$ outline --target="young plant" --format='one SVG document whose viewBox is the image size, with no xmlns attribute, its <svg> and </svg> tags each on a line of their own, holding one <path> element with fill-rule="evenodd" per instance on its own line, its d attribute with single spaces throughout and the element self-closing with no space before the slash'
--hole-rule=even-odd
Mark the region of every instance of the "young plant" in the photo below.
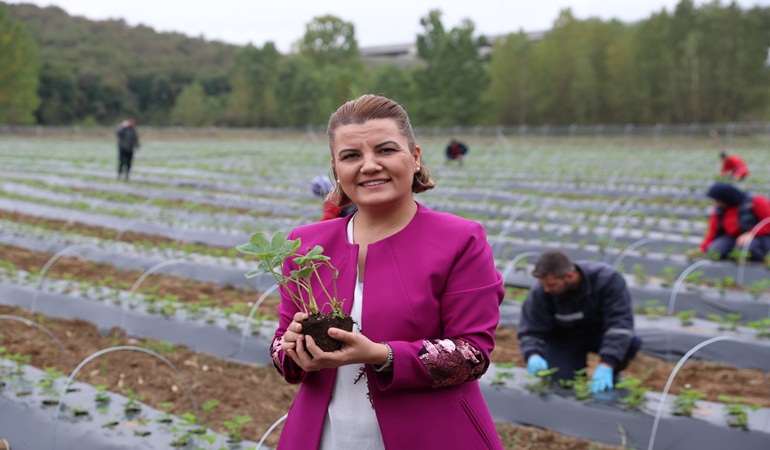
<svg viewBox="0 0 770 450">
<path fill-rule="evenodd" d="M 161 402 L 157 403 L 156 407 L 164 412 L 157 420 L 158 423 L 168 424 L 173 422 L 173 416 L 167 411 L 173 406 L 173 402 Z"/>
<path fill-rule="evenodd" d="M 219 400 L 211 400 L 211 401 L 204 402 L 202 406 L 203 412 L 202 422 L 206 422 L 208 417 L 209 412 L 216 407 L 221 403 Z"/>
<path fill-rule="evenodd" d="M 242 441 L 242 428 L 248 423 L 252 421 L 252 418 L 248 415 L 242 415 L 235 414 L 232 420 L 224 421 L 223 424 L 229 431 L 228 436 L 228 443 L 237 443 Z"/>
<path fill-rule="evenodd" d="M 661 305 L 659 300 L 655 299 L 650 299 L 645 302 L 645 305 L 641 305 L 636 308 L 636 313 L 647 315 L 651 319 L 656 319 L 661 317 L 666 314 L 667 308 L 663 305 Z"/>
<path fill-rule="evenodd" d="M 758 300 L 766 291 L 770 286 L 770 279 L 763 279 L 755 282 L 747 286 L 746 288 L 754 300 Z"/>
<path fill-rule="evenodd" d="M 742 315 L 738 313 L 728 313 L 725 317 L 719 314 L 713 313 L 707 316 L 707 318 L 716 322 L 719 324 L 718 329 L 722 331 L 736 331 L 739 324 L 742 318 Z"/>
<path fill-rule="evenodd" d="M 685 276 L 685 281 L 693 285 L 699 285 L 703 283 L 704 277 L 704 272 L 700 270 L 696 270 L 692 272 Z"/>
<path fill-rule="evenodd" d="M 638 263 L 633 265 L 632 272 L 633 270 L 634 277 L 638 284 L 642 286 L 646 284 L 649 276 L 646 267 L 642 264 Z"/>
<path fill-rule="evenodd" d="M 628 395 L 620 400 L 620 402 L 626 405 L 628 409 L 636 410 L 640 408 L 644 401 L 644 394 L 650 390 L 650 388 L 642 386 L 642 380 L 634 377 L 627 377 L 622 381 L 616 384 L 616 388 L 621 388 L 628 389 Z"/>
<path fill-rule="evenodd" d="M 537 393 L 543 393 L 547 392 L 550 388 L 552 384 L 553 380 L 553 376 L 558 370 L 558 368 L 551 368 L 539 371 L 533 375 L 527 375 L 527 376 L 536 378 L 536 381 L 525 386 L 530 390 Z"/>
<path fill-rule="evenodd" d="M 59 394 L 56 388 L 55 383 L 56 379 L 62 377 L 63 373 L 54 367 L 47 367 L 45 370 L 45 378 L 37 382 L 37 386 L 42 388 L 42 394 L 46 397 L 42 401 L 43 405 L 50 406 L 57 405 L 59 402 L 58 398 Z"/>
<path fill-rule="evenodd" d="M 672 287 L 677 278 L 679 271 L 678 267 L 672 266 L 667 266 L 662 269 L 660 273 L 661 279 L 661 285 L 664 287 Z"/>
<path fill-rule="evenodd" d="M 734 276 L 726 276 L 718 279 L 716 284 L 719 291 L 722 296 L 729 290 L 737 288 L 737 284 Z"/>
<path fill-rule="evenodd" d="M 754 321 L 749 322 L 745 325 L 757 331 L 757 337 L 762 338 L 766 338 L 770 337 L 770 318 L 765 318 Z"/>
<path fill-rule="evenodd" d="M 303 332 L 313 337 L 316 344 L 326 352 L 340 349 L 343 343 L 328 337 L 328 330 L 332 325 L 351 332 L 353 325 L 352 317 L 342 311 L 343 301 L 339 300 L 337 292 L 337 280 L 340 272 L 330 262 L 330 258 L 323 254 L 323 248 L 317 245 L 308 249 L 306 254 L 297 253 L 301 247 L 301 239 L 287 240 L 285 233 L 277 232 L 270 239 L 263 233 L 253 233 L 249 243 L 236 246 L 237 251 L 254 256 L 258 261 L 257 267 L 244 275 L 249 278 L 262 274 L 269 273 L 291 298 L 296 307 L 310 316 L 303 322 Z M 320 273 L 325 271 L 331 275 L 332 293 L 328 291 Z M 298 269 L 292 269 L 287 276 L 282 269 L 286 260 L 292 260 Z M 313 283 L 316 279 L 322 292 L 314 292 Z M 329 312 L 324 312 L 328 306 Z"/>
<path fill-rule="evenodd" d="M 505 371 L 497 370 L 495 375 L 490 384 L 494 386 L 502 386 L 505 384 L 505 380 L 513 378 L 514 374 L 509 371 Z M 514 364 L 510 362 L 504 363 L 498 363 L 497 366 L 498 369 L 509 369 L 514 367 Z"/>
<path fill-rule="evenodd" d="M 737 262 L 741 260 L 748 260 L 750 256 L 749 250 L 745 250 L 741 248 L 736 247 L 731 250 L 728 254 L 728 258 L 732 260 Z"/>
<path fill-rule="evenodd" d="M 575 371 L 573 380 L 560 380 L 560 384 L 564 387 L 573 389 L 577 400 L 584 400 L 591 397 L 590 382 L 586 374 L 587 372 L 587 367 L 579 370 Z"/>
<path fill-rule="evenodd" d="M 692 326 L 694 322 L 692 319 L 696 316 L 697 312 L 694 310 L 682 310 L 675 314 L 677 318 L 679 318 L 683 327 Z"/>
<path fill-rule="evenodd" d="M 323 248 L 319 246 L 315 246 L 304 255 L 297 253 L 301 246 L 301 239 L 287 240 L 284 233 L 278 232 L 270 239 L 262 233 L 253 234 L 249 243 L 237 246 L 236 249 L 243 253 L 253 255 L 259 262 L 256 268 L 246 273 L 246 278 L 251 278 L 261 274 L 268 273 L 272 275 L 278 284 L 286 288 L 298 308 L 309 314 L 319 314 L 323 305 L 319 307 L 311 282 L 312 277 L 318 279 L 333 313 L 342 314 L 341 308 L 342 303 L 337 300 L 336 283 L 338 276 L 338 270 L 329 262 L 329 258 L 322 254 Z M 323 266 L 331 270 L 334 290 L 333 295 L 326 291 L 319 272 Z M 282 270 L 283 262 L 292 257 L 298 269 L 292 271 L 288 276 L 283 274 Z M 292 287 L 296 288 L 299 293 L 295 293 Z"/>
<path fill-rule="evenodd" d="M 84 407 L 79 405 L 77 406 L 72 408 L 72 412 L 73 416 L 78 417 L 85 416 L 90 414 L 88 410 Z"/>
<path fill-rule="evenodd" d="M 139 394 L 134 393 L 132 389 L 128 389 L 123 392 L 128 397 L 128 401 L 123 405 L 124 413 L 129 414 L 137 413 L 141 411 L 141 406 L 139 401 L 144 399 L 144 396 Z"/>
<path fill-rule="evenodd" d="M 748 405 L 743 403 L 744 399 L 740 397 L 732 397 L 724 395 L 720 395 L 718 398 L 719 401 L 725 403 L 724 408 L 727 412 L 729 417 L 727 422 L 730 427 L 739 428 L 744 430 L 748 430 L 748 417 L 747 410 L 755 411 L 759 409 L 760 405 Z"/>
<path fill-rule="evenodd" d="M 31 355 L 24 355 L 17 353 L 15 354 L 8 354 L 4 356 L 7 359 L 13 361 L 16 365 L 16 369 L 11 373 L 14 375 L 23 375 L 23 367 L 30 364 L 31 359 Z"/>
<path fill-rule="evenodd" d="M 680 416 L 691 417 L 696 406 L 696 402 L 705 398 L 706 398 L 706 394 L 700 392 L 693 389 L 683 389 L 675 400 L 673 414 Z"/>
</svg>

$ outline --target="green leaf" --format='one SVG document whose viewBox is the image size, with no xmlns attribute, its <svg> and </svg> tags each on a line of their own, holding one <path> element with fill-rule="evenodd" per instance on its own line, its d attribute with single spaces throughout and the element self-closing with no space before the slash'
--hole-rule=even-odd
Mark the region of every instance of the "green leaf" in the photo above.
<svg viewBox="0 0 770 450">
<path fill-rule="evenodd" d="M 244 276 L 247 278 L 252 278 L 265 273 L 262 269 L 261 271 L 258 267 L 258 269 L 254 269 L 247 272 Z"/>
<path fill-rule="evenodd" d="M 259 232 L 253 234 L 250 240 L 251 243 L 261 248 L 270 248 L 270 242 L 267 237 L 264 233 Z"/>
<path fill-rule="evenodd" d="M 306 279 L 310 277 L 314 271 L 314 267 L 306 267 L 299 270 L 296 270 L 292 271 L 292 276 L 297 276 L 295 277 Z"/>
<path fill-rule="evenodd" d="M 278 248 L 283 246 L 284 242 L 286 242 L 286 235 L 282 232 L 277 232 L 273 235 L 271 245 L 272 248 Z"/>
</svg>

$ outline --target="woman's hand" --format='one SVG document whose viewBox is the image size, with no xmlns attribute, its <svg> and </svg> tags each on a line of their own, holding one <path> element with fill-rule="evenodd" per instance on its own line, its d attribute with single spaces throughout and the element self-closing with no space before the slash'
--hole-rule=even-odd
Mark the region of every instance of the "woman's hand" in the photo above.
<svg viewBox="0 0 770 450">
<path fill-rule="evenodd" d="M 736 239 L 736 247 L 743 248 L 743 247 L 748 241 L 750 234 L 750 232 L 746 232 L 739 235 Z"/>
<path fill-rule="evenodd" d="M 325 368 L 336 368 L 344 365 L 366 363 L 379 365 L 384 364 L 388 356 L 387 346 L 373 342 L 362 334 L 349 332 L 336 328 L 329 328 L 329 336 L 343 342 L 342 349 L 332 352 L 325 352 L 316 345 L 311 337 L 302 334 L 302 321 L 307 318 L 307 314 L 297 312 L 283 337 L 282 350 L 301 368 L 307 372 L 313 372 Z"/>
</svg>

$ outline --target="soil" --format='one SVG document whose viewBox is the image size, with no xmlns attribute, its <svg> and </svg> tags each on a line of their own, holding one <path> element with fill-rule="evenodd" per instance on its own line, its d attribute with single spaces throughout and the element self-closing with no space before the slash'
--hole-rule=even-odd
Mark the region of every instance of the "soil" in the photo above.
<svg viewBox="0 0 770 450">
<path fill-rule="evenodd" d="M 312 314 L 302 323 L 303 333 L 308 336 L 312 337 L 316 345 L 323 350 L 327 352 L 335 351 L 341 349 L 343 342 L 332 338 L 328 336 L 328 330 L 332 327 L 339 328 L 348 331 L 353 331 L 353 317 L 346 315 L 340 318 L 332 313 L 319 314 Z"/>
<path fill-rule="evenodd" d="M 233 363 L 165 342 L 128 337 L 118 330 L 100 334 L 95 325 L 82 320 L 58 320 L 33 314 L 23 309 L 0 305 L 0 314 L 21 316 L 41 323 L 60 339 L 76 363 L 99 350 L 116 345 L 132 345 L 146 347 L 164 355 L 179 369 L 190 383 L 198 404 L 218 399 L 219 405 L 204 413 L 203 421 L 208 426 L 224 434 L 229 433 L 223 422 L 232 420 L 235 415 L 248 415 L 252 420 L 241 432 L 245 439 L 259 441 L 267 429 L 287 411 L 297 390 L 297 386 L 287 385 L 274 368 Z M 152 406 L 162 402 L 174 402 L 169 412 L 179 414 L 192 411 L 192 406 L 177 376 L 164 363 L 141 352 L 127 352 L 119 355 L 111 353 L 88 363 L 79 373 L 76 379 L 96 386 L 105 385 L 112 391 L 122 393 L 128 388 L 145 396 L 143 402 Z M 743 398 L 746 404 L 770 407 L 770 375 L 757 370 L 748 370 L 706 362 L 691 361 L 683 365 L 670 390 L 674 395 L 686 387 L 707 394 L 707 400 L 716 401 L 719 394 Z M 40 368 L 55 367 L 66 374 L 71 372 L 59 350 L 34 328 L 15 321 L 3 321 L 0 330 L 0 343 L 8 352 L 30 355 L 32 365 Z M 222 301 L 218 305 L 223 308 L 256 301 L 261 293 L 239 291 L 233 287 L 201 282 L 183 278 L 153 274 L 150 278 L 160 296 L 166 293 L 176 295 L 182 301 L 197 301 L 202 293 Z M 561 435 L 548 430 L 498 423 L 498 430 L 507 448 L 570 450 L 587 449 L 607 450 L 613 448 Z M 119 270 L 113 266 L 64 257 L 51 266 L 46 277 L 79 279 L 95 281 L 111 278 L 116 286 L 131 286 L 142 272 Z M 675 364 L 640 354 L 623 374 L 642 379 L 643 385 L 655 391 L 662 391 Z M 496 334 L 496 347 L 491 356 L 493 362 L 523 365 L 514 328 L 499 327 Z M 1 245 L 2 259 L 20 269 L 37 271 L 54 255 Z M 63 221 L 50 221 L 16 215 L 14 221 L 32 221 L 41 226 L 80 232 L 114 239 L 115 231 Z M 125 233 L 121 240 L 169 241 L 160 237 Z M 277 298 L 271 297 L 261 307 L 261 312 L 274 316 Z M 280 426 L 267 438 L 266 445 L 275 446 Z M 591 356 L 589 366 L 597 363 L 596 355 Z"/>
</svg>

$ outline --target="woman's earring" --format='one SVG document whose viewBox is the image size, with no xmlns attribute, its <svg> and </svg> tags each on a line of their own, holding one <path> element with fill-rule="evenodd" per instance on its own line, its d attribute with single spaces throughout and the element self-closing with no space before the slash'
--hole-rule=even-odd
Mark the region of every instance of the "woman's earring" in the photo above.
<svg viewBox="0 0 770 450">
<path fill-rule="evenodd" d="M 418 166 L 415 168 L 415 172 L 418 172 L 420 170 L 420 166 Z"/>
</svg>

